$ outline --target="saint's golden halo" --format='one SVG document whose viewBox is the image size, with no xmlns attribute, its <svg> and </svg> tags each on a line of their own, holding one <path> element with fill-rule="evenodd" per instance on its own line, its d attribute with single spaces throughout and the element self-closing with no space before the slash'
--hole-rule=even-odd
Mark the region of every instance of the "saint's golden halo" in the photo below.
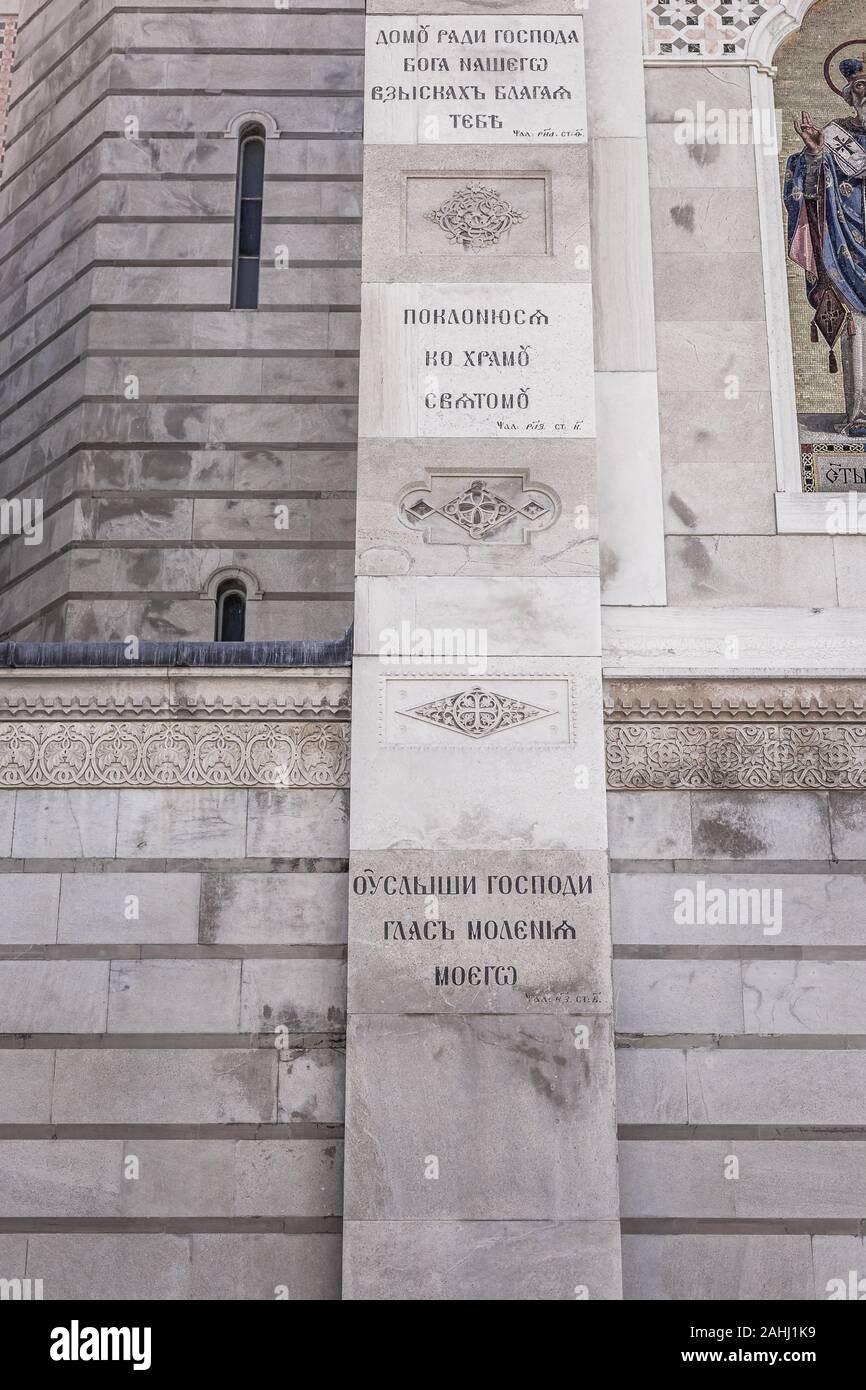
<svg viewBox="0 0 866 1390">
<path fill-rule="evenodd" d="M 836 86 L 830 74 L 830 64 L 839 52 L 858 45 L 863 45 L 859 56 L 864 65 L 864 73 L 866 73 L 866 39 L 857 39 L 841 43 L 829 53 L 824 64 L 824 78 L 830 88 L 838 95 L 842 96 L 845 89 Z"/>
</svg>

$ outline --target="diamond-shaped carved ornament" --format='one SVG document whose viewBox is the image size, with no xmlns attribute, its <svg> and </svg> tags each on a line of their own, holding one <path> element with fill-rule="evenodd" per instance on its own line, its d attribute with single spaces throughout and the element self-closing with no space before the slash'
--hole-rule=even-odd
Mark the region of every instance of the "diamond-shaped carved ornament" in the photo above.
<svg viewBox="0 0 866 1390">
<path fill-rule="evenodd" d="M 432 701 L 410 710 L 400 711 L 404 716 L 457 732 L 472 738 L 484 738 L 501 731 L 551 716 L 554 712 L 490 690 L 477 686 L 467 690 Z"/>
<path fill-rule="evenodd" d="M 484 480 L 476 479 L 459 493 L 441 506 L 430 505 L 423 497 L 405 508 L 405 514 L 416 521 L 425 521 L 432 515 L 437 514 L 456 525 L 474 540 L 483 540 L 509 522 L 519 519 L 534 522 L 553 513 L 551 503 L 532 497 L 524 503 L 510 501 L 493 491 Z"/>
</svg>

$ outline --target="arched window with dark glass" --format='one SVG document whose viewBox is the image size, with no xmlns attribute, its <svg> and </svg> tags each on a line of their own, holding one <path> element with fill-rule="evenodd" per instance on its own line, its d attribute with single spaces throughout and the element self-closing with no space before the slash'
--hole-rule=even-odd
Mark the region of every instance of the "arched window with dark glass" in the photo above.
<svg viewBox="0 0 866 1390">
<path fill-rule="evenodd" d="M 232 307 L 242 309 L 254 309 L 258 307 L 265 149 L 265 135 L 262 126 L 254 125 L 245 128 L 241 133 L 238 164 L 235 233 L 235 246 L 232 297 Z"/>
<path fill-rule="evenodd" d="M 220 583 L 216 596 L 216 613 L 215 640 L 226 642 L 243 642 L 245 637 L 246 589 L 242 581 L 235 578 L 229 578 Z"/>
</svg>

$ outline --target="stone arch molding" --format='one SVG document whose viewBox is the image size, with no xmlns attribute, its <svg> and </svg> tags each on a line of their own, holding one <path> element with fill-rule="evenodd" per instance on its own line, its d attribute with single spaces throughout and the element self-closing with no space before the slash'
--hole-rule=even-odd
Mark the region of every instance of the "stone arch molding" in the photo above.
<svg viewBox="0 0 866 1390">
<path fill-rule="evenodd" d="M 225 580 L 240 580 L 246 588 L 246 598 L 248 602 L 262 599 L 262 590 L 258 581 L 250 571 L 238 566 L 222 566 L 213 572 L 208 579 L 200 595 L 201 598 L 216 601 L 217 592 Z"/>
<path fill-rule="evenodd" d="M 224 138 L 231 139 L 237 139 L 245 126 L 252 125 L 260 125 L 264 130 L 266 139 L 279 138 L 281 133 L 280 129 L 275 119 L 270 113 L 256 110 L 249 110 L 233 116 L 227 125 L 224 134 Z"/>
<path fill-rule="evenodd" d="M 762 67 L 771 71 L 776 52 L 783 41 L 801 28 L 805 15 L 821 0 L 779 0 L 778 4 L 763 14 L 751 31 L 746 49 L 747 57 Z"/>
</svg>

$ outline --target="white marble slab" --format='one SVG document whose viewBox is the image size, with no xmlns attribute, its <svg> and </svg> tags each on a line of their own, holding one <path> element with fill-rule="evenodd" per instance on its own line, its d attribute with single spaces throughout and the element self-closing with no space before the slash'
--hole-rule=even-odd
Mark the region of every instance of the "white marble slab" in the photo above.
<svg viewBox="0 0 866 1390">
<path fill-rule="evenodd" d="M 396 15 L 367 18 L 365 94 L 365 142 L 369 144 L 573 144 L 586 142 L 587 130 L 582 16 L 576 15 Z"/>
<path fill-rule="evenodd" d="M 362 297 L 361 437 L 374 438 L 421 437 L 584 438 L 595 435 L 595 418 L 591 287 L 587 284 L 375 284 L 364 285 Z"/>
</svg>

